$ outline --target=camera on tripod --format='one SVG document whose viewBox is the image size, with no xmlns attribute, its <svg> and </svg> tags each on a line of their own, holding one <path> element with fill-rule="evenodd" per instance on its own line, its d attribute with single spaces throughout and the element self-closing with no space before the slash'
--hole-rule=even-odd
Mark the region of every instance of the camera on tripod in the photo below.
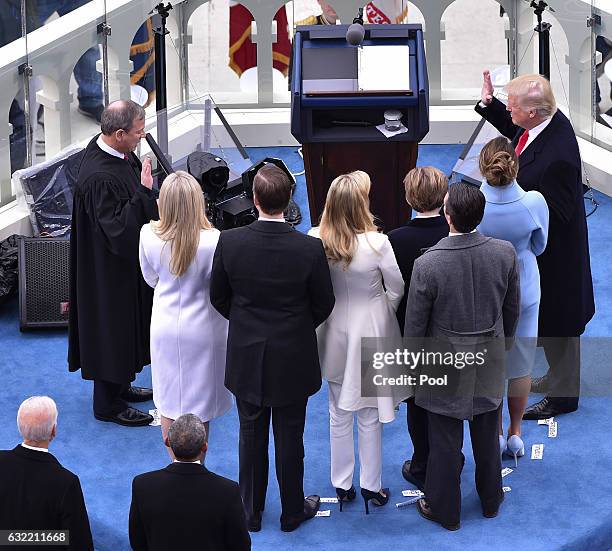
<svg viewBox="0 0 612 551">
<path fill-rule="evenodd" d="M 240 178 L 229 181 L 230 171 L 228 165 L 221 157 L 209 152 L 192 152 L 187 159 L 187 170 L 199 183 L 206 199 L 207 215 L 212 224 L 219 230 L 234 228 L 247 225 L 258 219 L 258 213 L 253 202 L 253 180 L 260 168 L 269 163 L 273 164 L 285 172 L 292 183 L 292 189 L 295 189 L 295 179 L 282 160 L 275 158 L 265 158 L 254 164 L 243 173 Z"/>
</svg>

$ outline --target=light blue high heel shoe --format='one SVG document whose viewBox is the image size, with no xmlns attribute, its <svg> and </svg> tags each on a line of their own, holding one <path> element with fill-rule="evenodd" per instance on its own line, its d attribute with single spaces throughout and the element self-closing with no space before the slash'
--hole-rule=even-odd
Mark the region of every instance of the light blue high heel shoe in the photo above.
<svg viewBox="0 0 612 551">
<path fill-rule="evenodd" d="M 503 455 L 505 451 L 506 453 L 507 447 L 507 443 L 506 439 L 504 435 L 500 434 L 499 437 L 500 455 Z"/>
<path fill-rule="evenodd" d="M 517 435 L 512 435 L 507 441 L 507 446 L 506 453 L 514 457 L 515 463 L 516 468 L 518 464 L 517 458 L 524 456 L 525 452 L 524 443 L 522 439 Z"/>
</svg>

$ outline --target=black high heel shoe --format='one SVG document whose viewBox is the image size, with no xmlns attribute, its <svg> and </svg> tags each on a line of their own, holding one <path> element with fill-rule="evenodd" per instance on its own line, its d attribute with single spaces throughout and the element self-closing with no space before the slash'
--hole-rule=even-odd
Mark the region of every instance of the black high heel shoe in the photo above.
<svg viewBox="0 0 612 551">
<path fill-rule="evenodd" d="M 338 500 L 340 512 L 342 512 L 343 502 L 348 501 L 353 501 L 356 497 L 356 491 L 353 485 L 349 490 L 345 490 L 341 488 L 336 488 L 336 493 Z"/>
<path fill-rule="evenodd" d="M 375 506 L 383 506 L 387 504 L 389 500 L 390 493 L 388 488 L 381 489 L 379 492 L 375 492 L 362 488 L 361 490 L 361 494 L 364 500 L 366 514 L 369 514 L 369 501 L 371 500 Z"/>
</svg>

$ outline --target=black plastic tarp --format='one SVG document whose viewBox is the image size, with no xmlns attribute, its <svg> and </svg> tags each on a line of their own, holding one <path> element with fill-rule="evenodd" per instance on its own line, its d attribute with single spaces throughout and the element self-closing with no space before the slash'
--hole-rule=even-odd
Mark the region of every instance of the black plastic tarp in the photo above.
<svg viewBox="0 0 612 551">
<path fill-rule="evenodd" d="M 0 243 L 0 304 L 4 304 L 9 298 L 17 293 L 18 287 L 18 245 L 20 236 L 16 235 L 12 235 Z"/>
</svg>

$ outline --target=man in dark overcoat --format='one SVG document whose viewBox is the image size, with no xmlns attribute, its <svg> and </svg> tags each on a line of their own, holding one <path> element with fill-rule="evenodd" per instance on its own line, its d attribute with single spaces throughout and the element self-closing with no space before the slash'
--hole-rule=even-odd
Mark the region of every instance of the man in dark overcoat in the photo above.
<svg viewBox="0 0 612 551">
<path fill-rule="evenodd" d="M 145 282 L 140 271 L 138 251 L 140 228 L 158 215 L 156 194 L 152 187 L 151 163 L 147 158 L 142 166 L 133 151 L 144 136 L 145 113 L 142 108 L 130 100 L 120 100 L 109 105 L 102 114 L 101 133 L 88 144 L 80 168 L 74 195 L 71 234 L 69 348 L 68 358 L 70 371 L 81 370 L 82 378 L 94 381 L 93 402 L 94 417 L 127 426 L 140 426 L 150 424 L 152 416 L 128 406 L 128 402 L 140 402 L 152 399 L 151 390 L 130 386 L 136 375 L 150 360 L 149 336 L 153 291 Z"/>
<path fill-rule="evenodd" d="M 94 551 L 89 519 L 80 482 L 78 476 L 62 466 L 58 460 L 49 450 L 50 445 L 57 435 L 57 406 L 49 396 L 34 396 L 27 399 L 20 405 L 17 416 L 17 426 L 24 441 L 13 449 L 0 451 L 0 486 L 3 498 L 0 502 L 0 530 L 10 530 L 14 532 L 58 530 L 67 530 L 69 545 L 51 545 L 50 549 L 62 549 L 66 551 Z M 40 550 L 40 544 L 27 545 L 22 542 L 15 547 L 24 551 Z M 11 549 L 12 547 L 1 545 L 1 549 Z M 64 536 L 58 535 L 56 541 Z"/>
<path fill-rule="evenodd" d="M 131 547 L 134 551 L 158 551 L 181 550 L 214 551 L 251 551 L 251 542 L 247 527 L 238 484 L 214 473 L 202 465 L 208 448 L 208 436 L 206 426 L 195 414 L 186 414 L 177 418 L 170 427 L 165 442 L 172 451 L 176 460 L 163 469 L 141 474 L 135 477 L 132 484 L 132 498 L 129 516 L 129 535 Z"/>
<path fill-rule="evenodd" d="M 526 191 L 537 190 L 545 197 L 550 213 L 550 223 L 546 250 L 537 259 L 540 275 L 541 295 L 538 332 L 539 342 L 543 347 L 549 367 L 547 375 L 532 380 L 532 391 L 546 393 L 545 398 L 530 406 L 524 414 L 523 419 L 543 419 L 577 410 L 580 385 L 580 337 L 595 311 L 582 180 L 580 151 L 571 123 L 557 108 L 549 81 L 540 75 L 524 75 L 513 80 L 507 85 L 508 99 L 507 106 L 494 97 L 489 71 L 485 71 L 481 100 L 475 110 L 513 142 L 519 156 L 518 184 Z"/>
<path fill-rule="evenodd" d="M 229 322 L 225 385 L 236 397 L 240 425 L 239 448 L 239 482 L 249 530 L 257 531 L 261 528 L 268 478 L 268 434 L 271 420 L 274 435 L 276 471 L 281 497 L 281 530 L 291 531 L 316 514 L 319 507 L 319 496 L 304 497 L 303 486 L 304 453 L 303 435 L 308 397 L 317 392 L 322 384 L 315 329 L 331 314 L 335 301 L 327 259 L 321 241 L 298 232 L 285 222 L 283 215 L 291 194 L 291 182 L 282 170 L 272 165 L 266 165 L 257 172 L 253 184 L 254 202 L 259 212 L 259 219 L 248 226 L 222 232 L 214 256 L 211 280 L 211 303 Z"/>
</svg>

